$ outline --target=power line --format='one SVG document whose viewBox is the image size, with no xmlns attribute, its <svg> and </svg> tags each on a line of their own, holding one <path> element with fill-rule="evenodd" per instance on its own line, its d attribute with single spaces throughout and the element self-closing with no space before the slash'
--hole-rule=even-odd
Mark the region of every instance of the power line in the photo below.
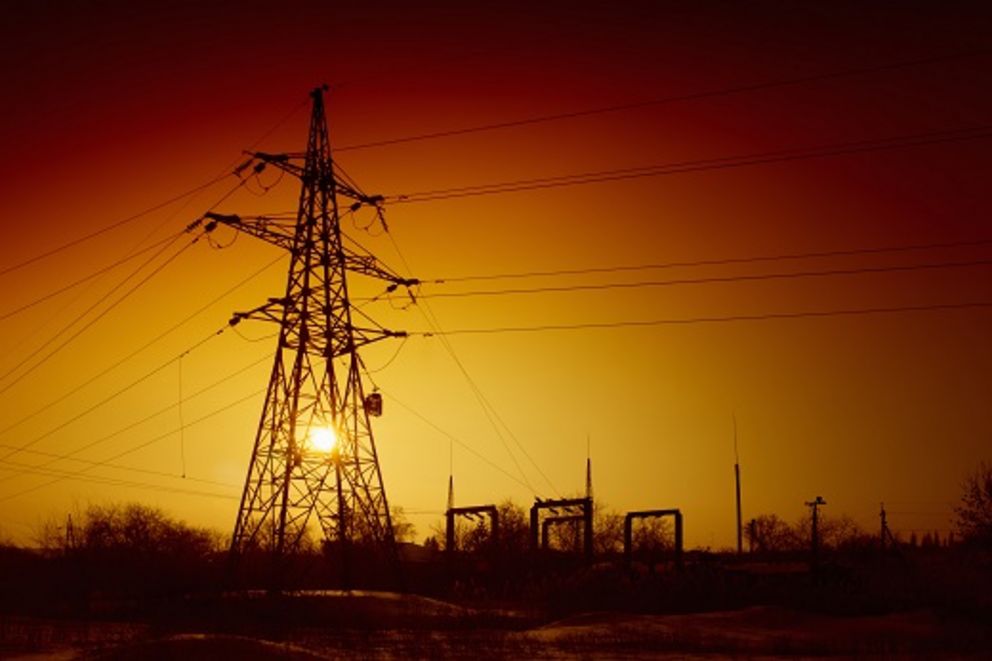
<svg viewBox="0 0 992 661">
<path fill-rule="evenodd" d="M 224 487 L 237 488 L 238 485 L 217 481 L 144 468 L 110 463 L 102 463 L 73 456 L 69 454 L 61 454 L 32 449 L 25 451 L 26 453 L 58 460 L 67 460 L 94 466 L 99 465 L 107 468 L 183 480 Z M 48 469 L 49 464 L 26 464 L 18 462 L 8 462 L 0 459 L 0 462 L 23 469 L 48 470 L 54 471 L 59 469 Z M 18 449 L 14 446 L 0 444 L 0 448 L 7 449 Z"/>
<path fill-rule="evenodd" d="M 526 488 L 533 493 L 533 487 L 527 482 L 503 468 L 449 432 L 443 429 L 421 414 L 407 405 L 397 399 L 392 395 L 380 390 L 380 392 L 388 397 L 395 403 L 447 438 L 472 454 L 497 471 L 518 484 Z"/>
<path fill-rule="evenodd" d="M 205 229 L 179 250 L 170 256 L 104 309 L 97 314 L 59 345 L 13 379 L 0 389 L 0 394 L 3 394 L 45 363 L 128 298 L 208 233 L 210 229 Z M 98 300 L 12 368 L 0 375 L 0 380 L 8 377 L 61 335 L 80 321 L 142 270 L 172 245 L 183 233 L 187 233 L 199 225 L 199 220 L 189 226 L 142 264 L 104 294 Z M 209 208 L 212 209 L 219 205 L 245 185 L 246 179 L 241 182 L 226 193 Z"/>
<path fill-rule="evenodd" d="M 521 477 L 523 482 L 532 493 L 537 493 L 529 481 L 519 462 L 507 442 L 494 417 L 495 411 L 479 387 L 455 352 L 447 338 L 440 336 L 442 346 L 452 359 L 465 379 L 497 437 L 510 457 Z M 440 330 L 440 324 L 429 305 L 425 303 L 416 307 L 427 322 L 428 326 L 435 330 Z M 412 269 L 392 234 L 387 232 L 388 237 L 394 249 L 407 272 L 411 273 Z"/>
<path fill-rule="evenodd" d="M 500 424 L 507 434 L 551 488 L 553 492 L 560 494 L 546 474 L 535 461 L 523 445 L 505 422 L 493 405 L 489 401 L 457 355 L 451 343 L 442 335 L 440 339 L 442 345 L 450 356 L 464 377 L 499 439 L 503 445 L 527 486 L 534 494 L 539 493 L 531 485 L 526 475 L 506 441 L 500 428 Z M 416 306 L 431 328 L 435 330 L 440 330 L 440 324 L 428 303 Z M 387 231 L 387 235 L 393 247 L 407 271 L 412 272 L 410 265 L 404 256 L 392 234 Z"/>
<path fill-rule="evenodd" d="M 197 196 L 188 197 L 179 205 L 173 208 L 170 213 L 131 248 L 125 252 L 122 262 L 134 255 L 142 254 L 149 249 L 140 249 L 141 245 L 147 241 L 163 227 L 168 224 L 187 207 Z M 24 337 L 11 351 L 12 354 L 31 337 L 38 335 L 40 331 L 56 320 L 54 316 L 39 326 L 35 330 Z M 94 283 L 93 283 L 74 296 L 69 302 L 65 304 L 63 309 L 68 309 L 78 301 L 92 288 Z M 65 327 L 47 342 L 52 341 L 68 328 Z M 166 239 L 154 245 L 160 245 L 170 239 Z M 73 321 L 70 326 L 75 323 L 78 319 Z M 35 352 L 42 348 L 38 347 Z M 111 293 L 108 292 L 105 297 Z"/>
<path fill-rule="evenodd" d="M 176 403 L 170 404 L 142 418 L 73 450 L 68 453 L 53 455 L 57 458 L 37 466 L 41 468 L 47 467 L 59 459 L 79 460 L 74 457 L 81 453 L 142 425 L 188 401 L 192 400 L 242 374 L 252 368 L 272 358 L 272 353 L 267 355 L 217 380 Z M 75 421 L 82 416 L 77 416 L 76 418 L 60 425 L 36 438 L 27 444 L 19 447 L 7 446 L 3 447 L 13 447 L 13 451 L 7 454 L 2 460 L 23 451 Z M 180 422 L 179 430 L 184 429 L 184 423 Z M 182 353 L 176 360 L 171 361 L 181 360 Z"/>
<path fill-rule="evenodd" d="M 230 170 L 238 163 L 240 157 L 224 168 L 218 175 L 199 185 L 182 193 L 108 225 L 49 250 L 38 254 L 14 264 L 0 268 L 0 277 L 47 258 L 137 220 L 167 206 L 196 194 L 227 178 L 231 174 Z M 257 139 L 248 148 L 249 152 L 288 121 L 308 103 L 310 97 L 307 97 Z"/>
<path fill-rule="evenodd" d="M 613 113 L 678 102 L 700 100 L 708 98 L 766 90 L 778 87 L 791 86 L 842 78 L 877 72 L 930 64 L 988 54 L 988 49 L 895 62 L 867 67 L 859 67 L 774 81 L 767 81 L 705 91 L 676 95 L 582 110 L 549 114 L 467 127 L 348 145 L 336 148 L 336 152 L 366 149 L 511 128 L 609 113 Z"/>
<path fill-rule="evenodd" d="M 90 240 L 117 228 L 135 221 L 147 215 L 206 189 L 226 178 L 229 174 L 226 171 L 223 175 L 215 177 L 206 182 L 187 191 L 132 215 L 112 223 L 86 235 L 79 237 L 61 245 L 22 261 L 0 269 L 0 277 L 52 256 L 70 248 Z"/>
<path fill-rule="evenodd" d="M 116 478 L 93 476 L 87 476 L 80 473 L 42 468 L 35 468 L 29 464 L 0 460 L 0 464 L 9 466 L 20 474 L 32 474 L 44 476 L 55 476 L 56 480 L 4 497 L 0 497 L 0 502 L 19 497 L 65 480 L 69 480 L 113 486 L 134 488 L 186 495 L 236 500 L 238 496 L 188 489 L 184 488 Z"/>
<path fill-rule="evenodd" d="M 207 310 L 282 260 L 282 254 L 223 292 L 178 322 L 157 335 L 133 351 L 73 388 L 29 414 L 8 425 L 0 430 L 0 436 L 17 427 L 63 401 L 122 365 L 141 353 Z M 159 371 L 172 364 L 178 357 L 156 368 L 124 389 L 117 392 L 109 398 L 102 400 L 97 407 L 110 401 Z M 186 349 L 181 355 L 186 355 L 200 345 L 196 344 Z M 226 326 L 222 331 L 231 326 Z M 212 337 L 220 333 L 215 333 Z"/>
<path fill-rule="evenodd" d="M 80 327 L 66 339 L 32 365 L 13 378 L 0 389 L 0 394 L 4 393 L 37 369 L 101 319 L 193 245 L 195 240 L 187 243 L 161 263 L 118 298 Z M 13 374 L 61 336 L 68 331 L 109 298 L 148 265 L 162 254 L 182 235 L 176 236 L 166 245 L 109 290 L 95 302 L 19 362 L 2 374 L 0 374 L 0 379 L 5 379 Z"/>
<path fill-rule="evenodd" d="M 516 467 L 526 485 L 534 495 L 538 493 L 528 479 L 519 462 L 506 441 L 500 427 L 500 423 L 519 448 L 523 450 L 522 446 L 499 416 L 497 412 L 455 352 L 453 347 L 443 334 L 440 337 L 443 346 L 462 374 L 480 405 L 484 414 Z M 435 315 L 424 304 L 416 307 L 422 312 L 430 327 L 440 331 L 441 327 Z M 529 455 L 524 451 L 525 457 Z"/>
<path fill-rule="evenodd" d="M 170 241 L 174 240 L 174 236 L 169 236 L 155 243 L 128 255 L 87 274 L 81 278 L 43 295 L 31 301 L 0 315 L 0 320 L 5 320 L 38 305 L 118 267 Z"/>
<path fill-rule="evenodd" d="M 66 479 L 74 479 L 94 468 L 106 465 L 174 434 L 178 432 L 178 429 L 174 429 L 105 459 L 94 463 L 90 466 L 57 478 L 43 484 L 30 487 L 6 496 L 0 497 L 0 503 L 49 487 Z M 227 404 L 184 425 L 183 429 L 189 428 L 253 398 L 265 392 L 264 388 Z"/>
<path fill-rule="evenodd" d="M 670 269 L 674 268 L 727 265 L 772 261 L 781 261 L 833 257 L 920 251 L 927 250 L 966 247 L 977 247 L 992 244 L 992 238 L 949 242 L 910 244 L 897 246 L 843 249 L 835 250 L 724 258 L 676 261 L 634 265 L 624 265 L 553 270 L 482 274 L 426 279 L 422 281 L 426 283 L 444 284 L 455 282 L 478 281 L 506 279 L 520 279 L 536 277 L 546 277 Z"/>
<path fill-rule="evenodd" d="M 992 265 L 992 258 L 982 260 L 958 261 L 873 267 L 786 272 L 693 278 L 614 283 L 584 284 L 491 290 L 479 290 L 473 291 L 422 293 L 417 295 L 417 299 L 430 298 L 446 298 L 535 294 L 622 289 L 724 283 L 731 283 L 800 278 L 907 272 L 942 269 L 975 267 Z"/>
<path fill-rule="evenodd" d="M 450 330 L 437 332 L 426 331 L 410 332 L 407 334 L 419 336 L 486 334 L 621 328 L 626 327 L 645 327 L 669 325 L 691 325 L 695 324 L 816 318 L 869 315 L 873 314 L 960 310 L 992 308 L 992 302 L 977 301 L 973 302 L 915 305 L 911 306 L 858 308 L 836 310 L 769 313 L 715 317 L 704 317 L 606 322 L 594 322 L 571 324 L 550 324 L 531 326 L 482 328 Z"/>
<path fill-rule="evenodd" d="M 5 460 L 14 455 L 20 450 L 24 450 L 35 445 L 42 440 L 82 418 L 158 373 L 184 356 L 188 354 L 225 331 L 230 326 L 225 326 L 217 331 L 210 334 L 172 358 L 154 368 L 137 379 L 79 413 L 52 428 L 28 442 L 20 446 L 18 450 L 13 451 L 3 456 L 0 460 Z M 19 423 L 8 427 L 9 429 Z"/>
<path fill-rule="evenodd" d="M 393 203 L 415 203 L 554 188 L 715 170 L 719 170 L 811 159 L 963 141 L 992 137 L 992 126 L 977 126 L 953 130 L 930 132 L 884 138 L 754 153 L 734 156 L 678 162 L 630 168 L 621 168 L 556 176 L 424 191 L 386 196 L 386 201 Z"/>
</svg>

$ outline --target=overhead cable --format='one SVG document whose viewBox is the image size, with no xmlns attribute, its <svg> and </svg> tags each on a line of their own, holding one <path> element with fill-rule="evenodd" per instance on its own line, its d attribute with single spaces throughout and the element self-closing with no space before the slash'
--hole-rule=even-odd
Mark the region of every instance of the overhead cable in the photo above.
<svg viewBox="0 0 992 661">
<path fill-rule="evenodd" d="M 577 173 L 564 175 L 422 191 L 386 196 L 385 200 L 392 204 L 416 203 L 601 183 L 650 177 L 668 176 L 687 173 L 730 169 L 760 165 L 812 159 L 981 139 L 992 137 L 992 124 L 949 130 L 902 135 L 877 139 L 846 142 L 752 153 L 733 156 Z"/>
<path fill-rule="evenodd" d="M 600 329 L 609 329 L 633 327 L 646 327 L 670 325 L 686 325 L 756 321 L 789 320 L 798 319 L 872 315 L 877 314 L 940 311 L 953 311 L 992 308 L 992 301 L 973 301 L 957 303 L 940 303 L 885 307 L 873 307 L 830 310 L 816 310 L 733 315 L 723 316 L 658 319 L 650 320 L 630 320 L 607 322 L 589 322 L 570 324 L 545 324 L 530 326 L 515 326 L 480 328 L 472 328 L 438 331 L 413 331 L 407 333 L 411 336 L 430 337 L 437 335 L 471 335 Z"/>
<path fill-rule="evenodd" d="M 490 296 L 519 295 L 642 288 L 708 284 L 734 283 L 803 278 L 926 271 L 930 270 L 981 267 L 992 265 L 992 259 L 980 259 L 978 260 L 938 262 L 916 264 L 846 268 L 721 276 L 628 282 L 584 284 L 491 290 L 486 290 L 422 293 L 417 294 L 417 299 L 434 298 L 483 297 Z"/>
<path fill-rule="evenodd" d="M 336 152 L 360 150 L 498 130 L 609 113 L 633 110 L 677 102 L 693 101 L 722 96 L 753 92 L 780 87 L 791 86 L 844 78 L 877 72 L 937 63 L 990 54 L 989 48 L 981 50 L 962 52 L 888 63 L 880 65 L 850 68 L 792 78 L 759 82 L 684 94 L 574 111 L 556 113 L 453 129 L 347 145 L 335 148 Z"/>
</svg>

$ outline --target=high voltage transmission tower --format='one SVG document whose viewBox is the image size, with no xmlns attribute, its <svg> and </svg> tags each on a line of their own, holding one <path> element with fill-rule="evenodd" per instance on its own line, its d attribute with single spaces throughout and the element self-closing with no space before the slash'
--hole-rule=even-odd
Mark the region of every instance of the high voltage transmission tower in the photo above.
<svg viewBox="0 0 992 661">
<path fill-rule="evenodd" d="M 364 393 L 358 349 L 373 342 L 406 334 L 387 330 L 356 310 L 349 301 L 348 272 L 385 280 L 391 289 L 416 283 L 385 268 L 372 256 L 342 244 L 339 197 L 349 198 L 351 210 L 380 204 L 382 198 L 365 195 L 337 172 L 332 160 L 323 100 L 326 87 L 312 90 L 312 110 L 307 148 L 304 154 L 269 154 L 256 151 L 240 171 L 253 167 L 256 174 L 271 165 L 301 180 L 297 217 L 289 220 L 208 213 L 207 219 L 249 234 L 289 251 L 290 262 L 285 294 L 247 312 L 234 314 L 231 325 L 246 319 L 268 320 L 280 324 L 278 343 L 230 548 L 233 559 L 256 550 L 272 552 L 277 581 L 281 580 L 280 560 L 297 548 L 310 527 L 318 526 L 326 540 L 338 545 L 347 578 L 347 548 L 355 542 L 378 545 L 395 561 L 393 529 L 370 419 L 381 413 L 381 395 Z"/>
</svg>

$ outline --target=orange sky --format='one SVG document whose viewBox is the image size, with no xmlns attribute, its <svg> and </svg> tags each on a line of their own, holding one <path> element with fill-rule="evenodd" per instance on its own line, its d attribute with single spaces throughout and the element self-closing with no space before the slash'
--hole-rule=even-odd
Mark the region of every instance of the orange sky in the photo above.
<svg viewBox="0 0 992 661">
<path fill-rule="evenodd" d="M 376 148 L 341 150 L 337 159 L 366 190 L 389 195 L 992 125 L 987 44 L 991 15 L 966 3 L 921 3 L 896 9 L 792 3 L 547 3 L 480 10 L 472 3 L 436 3 L 429 9 L 366 10 L 288 2 L 203 10 L 197 3 L 99 4 L 97 9 L 56 2 L 9 17 L 0 35 L 4 88 L 0 271 L 211 179 L 291 112 L 257 147 L 271 151 L 303 149 L 306 133 L 305 93 L 317 82 L 338 83 L 328 97 L 332 143 L 337 147 L 963 53 L 971 55 L 856 75 Z M 533 498 L 581 490 L 587 437 L 591 438 L 597 498 L 618 510 L 680 506 L 689 545 L 729 546 L 733 540 L 733 413 L 738 419 L 746 517 L 773 511 L 795 520 L 815 494 L 874 530 L 879 500 L 888 502 L 894 530 L 947 530 L 962 474 L 988 454 L 989 309 L 449 337 L 455 354 L 516 439 L 500 440 L 455 362 L 437 337 L 371 347 L 364 356 L 374 378 L 386 396 L 386 413 L 375 426 L 387 493 L 426 534 L 444 506 L 450 441 L 403 405 L 455 436 L 454 469 L 458 504 Z M 223 251 L 200 241 L 29 375 L 19 380 L 15 367 L 124 278 L 145 256 L 1 322 L 0 332 L 0 534 L 27 543 L 40 521 L 88 504 L 140 499 L 197 524 L 230 530 L 262 401 L 273 329 L 255 322 L 219 336 L 103 404 L 104 400 L 284 288 L 284 259 L 104 376 L 76 389 L 279 256 L 277 250 L 243 235 Z M 949 143 L 651 178 L 387 207 L 390 230 L 414 275 L 426 279 L 968 241 L 992 237 L 988 221 L 989 137 Z M 992 300 L 989 265 L 915 271 L 545 294 L 422 299 L 447 330 L 707 317 Z M 4 314 L 179 230 L 233 186 L 235 179 L 1 278 Z M 422 293 L 665 280 L 992 259 L 986 246 L 784 262 L 426 285 Z M 267 173 L 217 210 L 246 213 L 293 210 L 297 188 L 287 177 L 263 197 Z M 387 328 L 427 330 L 419 309 L 397 310 L 386 301 L 368 308 Z M 393 243 L 347 219 L 345 231 L 402 271 Z M 126 451 L 111 467 L 61 459 L 42 469 L 56 454 L 99 463 Z M 73 472 L 88 471 L 54 483 L 37 470 Z M 80 327 L 74 326 L 26 363 L 43 357 Z M 356 281 L 355 296 L 375 296 L 380 287 Z M 245 371 L 196 397 L 197 391 L 251 364 Z"/>
</svg>

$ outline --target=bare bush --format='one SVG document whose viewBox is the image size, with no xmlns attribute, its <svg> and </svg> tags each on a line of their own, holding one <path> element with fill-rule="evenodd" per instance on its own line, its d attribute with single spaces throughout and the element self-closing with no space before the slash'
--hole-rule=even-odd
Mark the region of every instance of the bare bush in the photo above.
<svg viewBox="0 0 992 661">
<path fill-rule="evenodd" d="M 746 534 L 749 545 L 757 552 L 780 552 L 797 550 L 804 545 L 803 537 L 797 530 L 775 514 L 767 514 L 756 517 L 746 528 Z"/>
<path fill-rule="evenodd" d="M 965 477 L 962 486 L 961 504 L 955 508 L 957 533 L 967 542 L 992 547 L 992 464 L 983 461 L 970 473 Z"/>
</svg>

